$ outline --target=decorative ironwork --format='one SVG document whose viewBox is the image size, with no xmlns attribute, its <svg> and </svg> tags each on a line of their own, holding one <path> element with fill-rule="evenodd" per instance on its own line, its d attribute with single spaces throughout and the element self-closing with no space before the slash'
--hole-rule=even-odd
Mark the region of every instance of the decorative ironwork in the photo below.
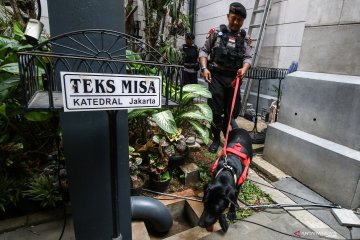
<svg viewBox="0 0 360 240">
<path fill-rule="evenodd" d="M 50 39 L 36 46 L 32 50 L 25 52 L 20 52 L 18 55 L 21 82 L 25 91 L 25 108 L 33 110 L 61 110 L 63 106 L 59 71 L 97 73 L 127 74 L 150 75 L 162 76 L 162 105 L 167 107 L 170 106 L 175 106 L 180 103 L 182 95 L 182 66 L 170 64 L 158 51 L 137 38 L 123 33 L 107 30 L 93 29 L 70 32 Z"/>
<path fill-rule="evenodd" d="M 257 67 L 253 67 L 255 68 L 250 68 L 247 72 L 245 76 L 246 78 L 257 79 L 259 80 L 264 79 L 284 79 L 288 73 L 288 71 L 287 69 L 275 68 Z"/>
</svg>

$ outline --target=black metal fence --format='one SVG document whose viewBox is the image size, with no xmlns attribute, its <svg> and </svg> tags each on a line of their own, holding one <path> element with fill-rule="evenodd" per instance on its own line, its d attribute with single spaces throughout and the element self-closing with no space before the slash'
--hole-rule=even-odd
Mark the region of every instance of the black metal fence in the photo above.
<svg viewBox="0 0 360 240">
<path fill-rule="evenodd" d="M 171 106 L 175 106 L 180 103 L 182 95 L 182 66 L 170 64 L 160 53 L 140 40 L 128 35 L 117 32 L 105 30 L 83 30 L 69 33 L 55 37 L 33 48 L 31 51 L 18 53 L 18 58 L 20 73 L 20 78 L 23 85 L 25 97 L 25 108 L 33 110 L 61 110 L 63 107 L 60 79 L 60 71 L 75 72 L 96 73 L 125 74 L 153 76 L 162 76 L 162 105 L 166 107 Z"/>
</svg>

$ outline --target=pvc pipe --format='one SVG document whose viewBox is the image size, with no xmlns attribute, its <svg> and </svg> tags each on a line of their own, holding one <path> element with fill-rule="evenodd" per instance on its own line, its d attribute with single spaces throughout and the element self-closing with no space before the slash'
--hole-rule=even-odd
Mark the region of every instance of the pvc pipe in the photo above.
<svg viewBox="0 0 360 240">
<path fill-rule="evenodd" d="M 158 233 L 165 233 L 169 231 L 173 224 L 173 220 L 169 210 L 165 206 L 165 205 L 158 200 L 152 198 L 141 196 L 131 196 L 131 206 L 132 218 L 133 220 L 138 219 L 142 220 L 153 230 Z"/>
</svg>

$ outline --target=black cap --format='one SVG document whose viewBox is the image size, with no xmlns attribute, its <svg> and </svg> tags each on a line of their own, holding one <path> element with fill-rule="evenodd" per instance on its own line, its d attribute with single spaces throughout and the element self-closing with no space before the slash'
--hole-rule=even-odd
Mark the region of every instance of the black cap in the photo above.
<svg viewBox="0 0 360 240">
<path fill-rule="evenodd" d="M 238 2 L 233 2 L 232 4 L 231 2 L 229 9 L 229 13 L 231 13 L 236 14 L 241 16 L 245 19 L 247 15 L 245 7 L 240 3 Z"/>
<path fill-rule="evenodd" d="M 189 32 L 185 34 L 185 38 L 191 38 L 193 41 L 195 39 L 195 35 L 193 33 Z"/>
</svg>

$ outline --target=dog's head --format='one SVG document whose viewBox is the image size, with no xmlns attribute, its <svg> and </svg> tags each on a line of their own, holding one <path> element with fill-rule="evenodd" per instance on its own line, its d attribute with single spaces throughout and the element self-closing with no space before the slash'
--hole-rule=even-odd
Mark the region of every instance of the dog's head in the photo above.
<svg viewBox="0 0 360 240">
<path fill-rule="evenodd" d="M 223 213 L 228 207 L 230 202 L 229 199 L 234 199 L 236 195 L 236 190 L 231 186 L 227 184 L 222 183 L 219 179 L 212 182 L 205 186 L 203 201 L 204 205 L 204 210 L 199 220 L 198 225 L 201 227 L 205 228 L 209 231 L 211 231 L 214 224 L 219 220 L 220 225 L 223 231 L 226 232 L 228 228 L 228 224 L 225 217 Z"/>
</svg>

